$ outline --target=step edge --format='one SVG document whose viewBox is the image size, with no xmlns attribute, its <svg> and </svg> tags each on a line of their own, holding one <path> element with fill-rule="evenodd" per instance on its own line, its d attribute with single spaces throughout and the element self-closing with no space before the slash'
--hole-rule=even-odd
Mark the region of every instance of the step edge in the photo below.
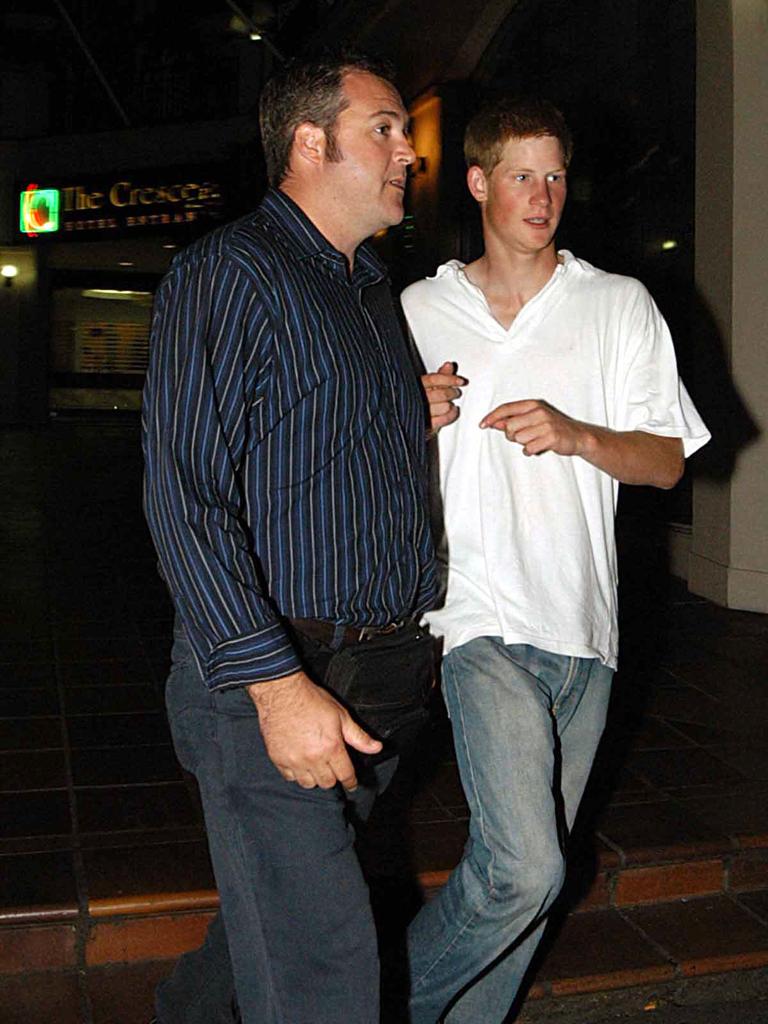
<svg viewBox="0 0 768 1024">
<path fill-rule="evenodd" d="M 87 912 L 90 917 L 97 919 L 120 916 L 137 916 L 209 909 L 218 907 L 218 895 L 215 889 L 141 893 L 93 898 L 88 901 Z M 657 870 L 661 873 L 665 869 L 684 864 L 701 864 L 722 862 L 724 871 L 747 851 L 732 851 L 728 854 L 714 855 L 712 851 L 706 849 L 696 856 L 666 857 L 656 862 L 632 863 L 600 868 L 614 883 L 621 878 Z M 79 915 L 79 908 L 74 903 L 64 904 L 34 904 L 23 906 L 0 907 L 0 927 L 71 920 Z M 629 902 L 617 901 L 612 890 L 610 903 L 586 904 L 583 909 L 596 909 L 600 906 L 630 906 L 645 903 L 662 903 L 686 896 L 709 895 L 730 890 L 726 874 L 719 890 L 708 886 L 698 888 L 693 886 L 675 896 Z M 452 867 L 421 871 L 416 876 L 416 880 L 426 894 L 433 894 L 448 880 Z M 573 907 L 572 912 L 578 912 L 583 907 L 581 901 Z M 752 847 L 749 851 L 753 855 L 756 849 Z"/>
<path fill-rule="evenodd" d="M 172 912 L 204 910 L 218 907 L 219 903 L 218 893 L 215 889 L 137 894 L 126 896 L 102 897 L 89 900 L 88 905 L 89 916 L 96 919 L 120 916 L 142 916 Z"/>
<path fill-rule="evenodd" d="M 17 926 L 26 924 L 39 925 L 70 921 L 76 919 L 79 914 L 79 907 L 75 903 L 59 904 L 35 904 L 16 907 L 0 908 L 0 928 Z"/>
</svg>

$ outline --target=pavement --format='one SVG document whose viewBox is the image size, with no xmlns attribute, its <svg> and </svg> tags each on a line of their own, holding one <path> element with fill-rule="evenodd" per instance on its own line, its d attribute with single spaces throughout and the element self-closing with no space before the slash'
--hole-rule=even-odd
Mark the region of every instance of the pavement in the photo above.
<svg viewBox="0 0 768 1024">
<path fill-rule="evenodd" d="M 554 1002 L 543 1000 L 526 1006 L 525 1020 L 531 1024 L 657 1024 L 765 1024 L 768 1020 L 768 970 L 753 970 L 689 978 L 676 982 L 663 989 L 649 987 L 619 991 L 605 991 Z"/>
<path fill-rule="evenodd" d="M 0 431 L 0 487 L 4 509 L 0 531 L 3 584 L 0 596 L 0 1022 L 55 1020 L 56 1024 L 132 1024 L 150 1017 L 152 988 L 179 953 L 197 944 L 217 904 L 195 785 L 175 762 L 162 704 L 172 615 L 141 513 L 141 462 L 135 418 L 59 418 L 38 429 L 6 428 Z M 620 518 L 622 653 L 607 729 L 577 829 L 570 878 L 526 991 L 519 1021 L 657 1020 L 661 1024 L 730 1024 L 737 1002 L 748 1024 L 768 1024 L 763 984 L 768 966 L 768 616 L 723 609 L 692 595 L 667 569 L 666 533 L 651 501 L 627 504 Z M 378 807 L 369 831 L 360 841 L 385 945 L 388 1019 L 397 1022 L 402 977 L 399 937 L 409 914 L 440 885 L 458 858 L 466 835 L 467 813 L 443 711 L 439 702 L 412 765 Z M 674 1003 L 686 985 L 712 980 L 711 1017 L 692 1016 L 691 1006 Z"/>
</svg>

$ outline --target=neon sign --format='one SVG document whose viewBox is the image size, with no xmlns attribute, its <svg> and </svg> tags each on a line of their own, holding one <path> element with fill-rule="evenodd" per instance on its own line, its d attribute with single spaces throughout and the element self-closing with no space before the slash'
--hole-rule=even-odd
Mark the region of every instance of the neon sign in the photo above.
<svg viewBox="0 0 768 1024">
<path fill-rule="evenodd" d="M 59 215 L 60 203 L 60 193 L 58 189 L 41 189 L 35 184 L 31 184 L 20 194 L 20 215 L 19 224 L 20 230 L 30 237 L 35 237 L 39 234 L 59 231 L 60 225 Z"/>
<path fill-rule="evenodd" d="M 195 166 L 146 169 L 112 175 L 85 175 L 73 183 L 71 179 L 48 178 L 45 187 L 23 181 L 18 184 L 16 194 L 19 198 L 19 233 L 32 239 L 53 235 L 56 242 L 98 236 L 117 236 L 187 228 L 200 234 L 211 222 L 225 220 L 229 212 L 229 188 L 226 168 L 219 165 L 193 165 Z"/>
</svg>

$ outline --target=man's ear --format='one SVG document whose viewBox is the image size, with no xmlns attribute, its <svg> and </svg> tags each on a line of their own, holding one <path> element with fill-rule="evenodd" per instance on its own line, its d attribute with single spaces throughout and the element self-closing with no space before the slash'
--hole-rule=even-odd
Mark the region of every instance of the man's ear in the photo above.
<svg viewBox="0 0 768 1024">
<path fill-rule="evenodd" d="M 319 166 L 324 161 L 327 143 L 324 129 L 310 122 L 303 122 L 295 130 L 291 155 L 293 162 L 305 162 L 313 166 Z"/>
<path fill-rule="evenodd" d="M 480 166 L 473 165 L 468 168 L 467 175 L 467 184 L 470 192 L 473 198 L 480 203 L 487 201 L 487 180 L 484 172 Z"/>
</svg>

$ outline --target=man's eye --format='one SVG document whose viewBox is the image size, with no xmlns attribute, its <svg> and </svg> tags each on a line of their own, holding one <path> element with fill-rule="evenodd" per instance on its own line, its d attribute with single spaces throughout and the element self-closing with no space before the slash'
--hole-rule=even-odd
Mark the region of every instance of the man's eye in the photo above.
<svg viewBox="0 0 768 1024">
<path fill-rule="evenodd" d="M 561 182 L 565 180 L 565 175 L 555 173 L 548 176 L 548 180 L 551 182 Z"/>
<path fill-rule="evenodd" d="M 385 124 L 386 125 L 380 125 L 375 128 L 376 132 L 383 135 L 388 135 L 390 132 L 390 126 Z"/>
<path fill-rule="evenodd" d="M 514 177 L 516 181 L 525 181 L 528 179 L 528 175 L 524 174 L 518 174 Z"/>
</svg>

